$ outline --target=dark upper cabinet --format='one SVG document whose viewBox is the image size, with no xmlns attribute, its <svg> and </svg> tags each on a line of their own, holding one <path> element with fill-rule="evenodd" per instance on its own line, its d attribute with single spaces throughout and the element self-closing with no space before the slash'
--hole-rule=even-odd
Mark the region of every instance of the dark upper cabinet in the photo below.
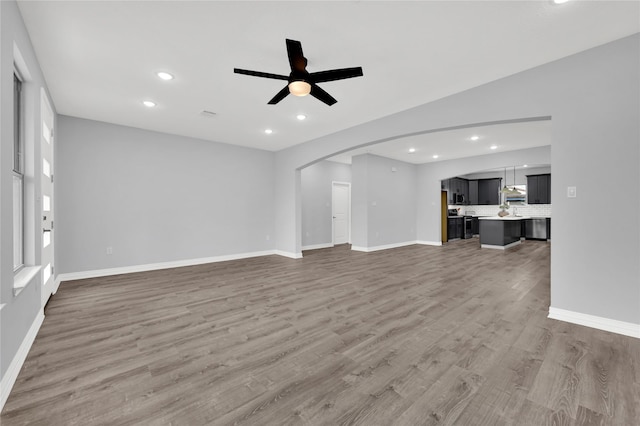
<svg viewBox="0 0 640 426">
<path fill-rule="evenodd" d="M 470 204 L 469 199 L 469 192 L 470 190 L 469 185 L 469 181 L 466 179 L 462 179 L 462 184 L 461 182 L 462 188 L 462 193 L 464 196 L 464 200 L 463 204 L 468 205 Z"/>
<path fill-rule="evenodd" d="M 461 178 L 456 177 L 443 181 L 442 182 L 441 187 L 448 192 L 448 203 L 454 205 L 464 205 L 469 204 L 468 199 L 469 188 L 469 184 L 468 180 Z M 455 198 L 457 196 L 462 196 L 462 202 Z"/>
<path fill-rule="evenodd" d="M 455 178 L 450 178 L 452 179 L 448 179 L 448 200 L 449 204 L 453 205 L 457 204 L 456 203 L 455 195 L 456 193 L 455 186 L 456 188 L 455 182 Z"/>
<path fill-rule="evenodd" d="M 478 203 L 478 180 L 469 180 L 468 183 L 469 188 L 468 195 L 468 204 L 473 205 L 477 205 Z"/>
<path fill-rule="evenodd" d="M 478 180 L 478 194 L 477 205 L 500 205 L 500 190 L 501 178 L 493 178 L 491 179 L 482 179 Z"/>
<path fill-rule="evenodd" d="M 461 183 L 462 179 L 455 177 L 457 178 L 453 178 L 450 180 L 451 182 L 450 190 L 455 193 L 460 195 L 462 186 Z"/>
<path fill-rule="evenodd" d="M 539 175 L 527 175 L 527 204 L 551 204 L 551 174 L 543 174 Z"/>
</svg>

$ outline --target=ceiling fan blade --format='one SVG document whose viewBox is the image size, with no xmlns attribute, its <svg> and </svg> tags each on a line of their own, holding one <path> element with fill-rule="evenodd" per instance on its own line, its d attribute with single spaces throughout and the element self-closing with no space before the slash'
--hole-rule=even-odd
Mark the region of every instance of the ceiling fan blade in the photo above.
<svg viewBox="0 0 640 426">
<path fill-rule="evenodd" d="M 283 80 L 287 80 L 290 78 L 287 76 L 269 73 L 234 68 L 234 73 L 242 74 L 246 75 L 266 78 Z"/>
<path fill-rule="evenodd" d="M 310 94 L 319 100 L 330 106 L 336 103 L 338 101 L 334 98 L 328 93 L 315 84 L 311 84 L 311 90 Z"/>
<path fill-rule="evenodd" d="M 288 85 L 287 85 L 272 98 L 268 103 L 273 105 L 276 104 L 282 100 L 289 94 L 289 90 Z"/>
<path fill-rule="evenodd" d="M 363 76 L 363 72 L 361 67 L 354 67 L 352 68 L 337 69 L 310 73 L 310 77 L 315 83 L 324 82 Z"/>
<path fill-rule="evenodd" d="M 292 71 L 297 71 L 304 72 L 307 64 L 307 59 L 303 55 L 302 47 L 301 42 L 293 40 L 286 39 L 287 50 L 289 61 Z"/>
</svg>

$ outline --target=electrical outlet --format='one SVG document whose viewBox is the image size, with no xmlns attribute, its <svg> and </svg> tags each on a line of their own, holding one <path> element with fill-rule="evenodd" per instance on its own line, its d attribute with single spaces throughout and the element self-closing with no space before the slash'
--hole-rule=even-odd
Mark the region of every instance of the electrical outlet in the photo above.
<svg viewBox="0 0 640 426">
<path fill-rule="evenodd" d="M 106 248 L 106 254 L 108 255 L 112 255 L 113 253 L 113 248 L 110 246 Z"/>
</svg>

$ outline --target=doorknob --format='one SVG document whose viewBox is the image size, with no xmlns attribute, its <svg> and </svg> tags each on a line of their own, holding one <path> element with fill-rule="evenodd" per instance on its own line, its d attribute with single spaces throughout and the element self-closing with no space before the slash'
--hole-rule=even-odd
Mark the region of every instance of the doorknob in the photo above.
<svg viewBox="0 0 640 426">
<path fill-rule="evenodd" d="M 333 216 L 333 219 L 337 218 L 335 217 L 337 216 Z"/>
</svg>

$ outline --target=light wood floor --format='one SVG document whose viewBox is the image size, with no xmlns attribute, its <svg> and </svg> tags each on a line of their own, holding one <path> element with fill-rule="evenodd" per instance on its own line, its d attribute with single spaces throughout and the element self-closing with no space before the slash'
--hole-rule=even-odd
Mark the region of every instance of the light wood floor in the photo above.
<svg viewBox="0 0 640 426">
<path fill-rule="evenodd" d="M 640 418 L 640 340 L 547 319 L 549 300 L 549 243 L 529 241 L 505 252 L 480 248 L 477 239 L 452 242 L 443 247 L 413 246 L 372 253 L 352 252 L 345 246 L 308 252 L 298 261 L 275 256 L 64 283 L 48 305 L 45 320 L 0 419 L 2 426 L 21 425 L 388 425 L 637 425 Z"/>
</svg>

